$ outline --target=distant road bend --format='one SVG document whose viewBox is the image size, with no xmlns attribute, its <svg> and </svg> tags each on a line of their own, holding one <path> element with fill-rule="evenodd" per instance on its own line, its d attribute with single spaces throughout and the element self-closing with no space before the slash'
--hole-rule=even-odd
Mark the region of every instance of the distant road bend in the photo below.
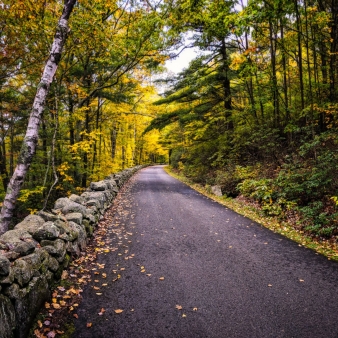
<svg viewBox="0 0 338 338">
<path fill-rule="evenodd" d="M 165 173 L 162 166 L 154 166 L 142 170 L 128 183 L 124 198 L 128 203 L 116 213 L 111 231 L 105 240 L 117 246 L 118 250 L 99 256 L 98 263 L 104 264 L 107 277 L 103 279 L 93 275 L 93 284 L 86 287 L 83 293 L 83 301 L 79 306 L 74 337 L 165 338 L 197 338 L 268 337 L 323 338 L 338 337 L 338 264 L 277 234 L 203 196 Z M 102 283 L 109 284 L 101 288 L 102 296 L 97 296 L 93 286 Z M 121 276 L 118 281 L 112 282 L 114 271 L 118 270 Z M 101 307 L 107 311 L 102 315 L 97 315 Z M 85 326 L 88 321 L 94 325 L 89 329 Z M 122 309 L 123 313 L 115 314 L 115 309 Z"/>
</svg>

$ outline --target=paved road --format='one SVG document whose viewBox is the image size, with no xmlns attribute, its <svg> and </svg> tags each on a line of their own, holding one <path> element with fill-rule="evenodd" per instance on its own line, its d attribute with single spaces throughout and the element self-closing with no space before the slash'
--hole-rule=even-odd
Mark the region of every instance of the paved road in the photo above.
<svg viewBox="0 0 338 338">
<path fill-rule="evenodd" d="M 93 275 L 93 281 L 85 290 L 79 310 L 74 337 L 164 338 L 283 337 L 326 337 L 338 337 L 338 264 L 327 259 L 272 232 L 199 194 L 166 174 L 160 165 L 141 170 L 132 180 L 124 196 L 125 201 L 117 212 L 109 233 L 103 240 L 117 251 L 101 254 L 97 262 L 105 265 L 103 270 L 108 276 Z M 99 285 L 102 295 L 97 295 L 93 285 Z M 98 315 L 102 306 L 106 310 L 102 315 Z M 116 281 L 112 282 L 118 273 L 122 277 Z M 93 324 L 90 329 L 85 326 L 88 321 Z M 119 314 L 114 313 L 116 309 L 125 310 Z"/>
</svg>

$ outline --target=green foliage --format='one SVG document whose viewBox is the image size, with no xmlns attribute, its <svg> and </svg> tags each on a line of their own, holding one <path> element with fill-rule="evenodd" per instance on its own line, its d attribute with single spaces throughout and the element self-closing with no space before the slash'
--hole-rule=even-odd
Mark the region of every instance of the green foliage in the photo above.
<svg viewBox="0 0 338 338">
<path fill-rule="evenodd" d="M 170 162 L 171 166 L 175 169 L 179 169 L 180 165 L 180 162 L 182 165 L 182 160 L 184 159 L 184 155 L 185 151 L 184 148 L 177 148 L 173 150 L 170 157 Z"/>
<path fill-rule="evenodd" d="M 316 137 L 312 142 L 305 142 L 299 149 L 299 153 L 286 157 L 286 162 L 279 172 L 276 183 L 283 196 L 288 200 L 295 201 L 301 205 L 303 205 L 313 200 L 319 199 L 331 192 L 335 192 L 338 188 L 338 153 L 335 148 L 325 147 L 327 142 L 332 142 L 332 137 L 331 133 L 326 133 Z M 337 142 L 333 142 L 333 145 Z"/>
<path fill-rule="evenodd" d="M 301 208 L 299 208 L 302 216 L 301 220 L 304 225 L 304 230 L 309 232 L 316 236 L 326 237 L 330 237 L 333 235 L 338 233 L 338 212 L 330 213 L 324 210 L 324 205 L 322 201 L 314 201 L 308 205 Z"/>
</svg>

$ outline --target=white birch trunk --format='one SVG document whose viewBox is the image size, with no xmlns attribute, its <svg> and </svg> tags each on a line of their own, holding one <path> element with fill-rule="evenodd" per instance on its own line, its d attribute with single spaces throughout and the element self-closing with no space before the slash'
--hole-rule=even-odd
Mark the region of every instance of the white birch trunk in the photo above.
<svg viewBox="0 0 338 338">
<path fill-rule="evenodd" d="M 7 231 L 12 218 L 15 207 L 20 191 L 22 185 L 36 151 L 38 136 L 39 126 L 44 108 L 47 95 L 61 57 L 62 50 L 66 40 L 68 32 L 68 20 L 75 4 L 77 0 L 65 0 L 63 12 L 59 21 L 57 27 L 49 57 L 44 69 L 33 104 L 26 132 L 20 152 L 17 165 L 14 172 L 7 189 L 0 215 L 0 235 Z"/>
</svg>

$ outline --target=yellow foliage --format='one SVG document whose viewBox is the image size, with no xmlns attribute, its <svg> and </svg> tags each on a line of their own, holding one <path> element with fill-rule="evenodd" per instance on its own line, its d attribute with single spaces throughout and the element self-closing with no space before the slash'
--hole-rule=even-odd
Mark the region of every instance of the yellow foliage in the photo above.
<svg viewBox="0 0 338 338">
<path fill-rule="evenodd" d="M 247 60 L 245 56 L 245 55 L 238 53 L 233 53 L 231 56 L 231 63 L 229 67 L 233 70 L 238 70 L 242 64 L 246 62 Z"/>
</svg>

